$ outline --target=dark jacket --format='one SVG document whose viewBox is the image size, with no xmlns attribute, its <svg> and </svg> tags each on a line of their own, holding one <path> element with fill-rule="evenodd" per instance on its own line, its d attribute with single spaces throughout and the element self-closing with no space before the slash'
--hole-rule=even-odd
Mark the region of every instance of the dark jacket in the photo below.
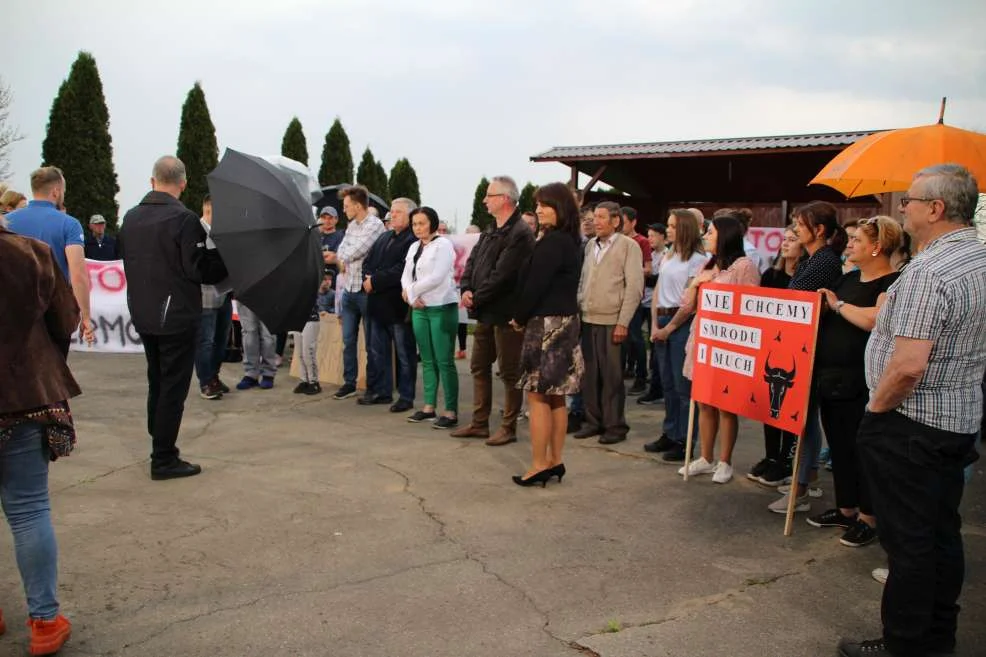
<svg viewBox="0 0 986 657">
<path fill-rule="evenodd" d="M 485 324 L 504 324 L 513 319 L 520 291 L 519 272 L 532 254 L 535 241 L 533 232 L 521 218 L 518 208 L 502 227 L 497 227 L 495 222 L 482 233 L 471 253 L 460 281 L 461 292 L 473 292 L 473 308 L 469 310 L 469 316 Z"/>
<path fill-rule="evenodd" d="M 118 255 L 116 238 L 105 234 L 101 242 L 96 239 L 95 236 L 90 234 L 85 240 L 84 247 L 85 257 L 90 260 L 107 261 L 118 260 Z"/>
<path fill-rule="evenodd" d="M 192 330 L 201 321 L 202 305 L 200 284 L 219 284 L 228 274 L 217 250 L 205 249 L 206 235 L 198 216 L 189 210 L 177 199 L 167 193 L 153 191 L 125 215 L 118 240 L 118 248 L 123 260 L 127 284 L 128 304 L 134 326 L 139 333 L 154 335 L 170 335 Z"/>
<path fill-rule="evenodd" d="M 398 234 L 391 230 L 384 232 L 372 245 L 363 263 L 362 271 L 364 276 L 371 275 L 372 292 L 368 296 L 368 314 L 376 320 L 390 324 L 402 323 L 407 319 L 408 307 L 402 297 L 401 277 L 404 269 L 406 255 L 411 244 L 416 240 L 411 230 L 408 228 Z"/>
<path fill-rule="evenodd" d="M 69 399 L 80 394 L 80 390 L 67 365 L 65 357 L 57 343 L 66 343 L 79 325 L 80 313 L 72 291 L 54 260 L 50 248 L 42 242 L 14 234 L 0 226 L 0 318 L 0 364 L 0 414 L 35 409 Z"/>
<path fill-rule="evenodd" d="M 573 235 L 548 228 L 535 245 L 533 254 L 528 263 L 522 268 L 520 297 L 513 317 L 519 325 L 524 325 L 533 317 L 578 315 L 579 311 L 578 292 L 584 251 L 579 240 Z"/>
</svg>

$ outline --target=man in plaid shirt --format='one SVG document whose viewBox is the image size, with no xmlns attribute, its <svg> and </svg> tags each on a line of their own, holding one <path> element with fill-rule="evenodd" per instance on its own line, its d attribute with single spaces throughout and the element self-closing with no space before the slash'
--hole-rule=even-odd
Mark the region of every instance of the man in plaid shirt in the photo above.
<svg viewBox="0 0 986 657">
<path fill-rule="evenodd" d="M 333 399 L 345 399 L 355 395 L 358 375 L 358 346 L 359 325 L 363 323 L 365 345 L 371 344 L 366 320 L 367 310 L 367 296 L 362 287 L 363 281 L 362 268 L 364 260 L 376 239 L 386 230 L 379 218 L 368 213 L 369 193 L 366 187 L 356 184 L 340 191 L 340 196 L 343 200 L 343 210 L 349 220 L 343 240 L 334 256 L 328 254 L 326 264 L 337 264 L 346 277 L 345 288 L 342 293 L 340 318 L 342 322 L 343 344 L 344 385 L 333 395 Z"/>
<path fill-rule="evenodd" d="M 866 349 L 866 372 L 871 400 L 858 431 L 857 447 L 865 478 L 870 484 L 881 544 L 887 552 L 890 567 L 882 603 L 883 637 L 872 641 L 839 643 L 842 656 L 867 657 L 954 654 L 959 595 L 965 575 L 959 506 L 964 488 L 963 468 L 978 458 L 973 445 L 983 414 L 982 384 L 986 359 L 986 247 L 978 242 L 972 223 L 978 197 L 977 180 L 963 167 L 951 164 L 926 168 L 917 174 L 901 203 L 905 229 L 922 248 L 889 289 Z"/>
</svg>

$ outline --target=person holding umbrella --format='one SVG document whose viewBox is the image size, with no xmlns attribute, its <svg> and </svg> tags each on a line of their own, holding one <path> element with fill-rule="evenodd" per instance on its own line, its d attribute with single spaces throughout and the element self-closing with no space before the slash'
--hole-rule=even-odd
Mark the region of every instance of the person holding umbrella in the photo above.
<svg viewBox="0 0 986 657">
<path fill-rule="evenodd" d="M 341 312 L 343 339 L 344 384 L 332 397 L 338 400 L 346 399 L 355 395 L 358 375 L 358 346 L 359 324 L 363 323 L 365 345 L 371 344 L 367 321 L 367 294 L 363 288 L 363 263 L 374 242 L 386 230 L 379 218 L 369 214 L 369 192 L 365 186 L 355 185 L 344 189 L 339 193 L 343 200 L 343 210 L 349 220 L 345 234 L 337 252 L 324 254 L 325 264 L 337 264 L 346 277 L 341 302 Z"/>
<path fill-rule="evenodd" d="M 179 197 L 186 186 L 186 168 L 180 159 L 170 155 L 159 158 L 154 165 L 150 192 L 125 215 L 118 241 L 128 285 L 128 304 L 134 326 L 141 337 L 148 366 L 148 430 L 152 438 L 151 479 L 160 480 L 198 475 L 202 467 L 180 459 L 176 443 L 194 366 L 197 333 L 202 313 L 201 284 L 217 284 L 228 276 L 222 259 L 208 238 L 197 215 L 182 204 Z"/>
</svg>

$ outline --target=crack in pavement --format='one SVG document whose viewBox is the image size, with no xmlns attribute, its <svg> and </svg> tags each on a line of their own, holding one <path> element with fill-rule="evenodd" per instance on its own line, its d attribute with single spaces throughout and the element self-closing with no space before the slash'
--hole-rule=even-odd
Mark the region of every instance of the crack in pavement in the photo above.
<svg viewBox="0 0 986 657">
<path fill-rule="evenodd" d="M 549 614 L 539 608 L 537 604 L 524 589 L 508 581 L 498 573 L 491 568 L 480 558 L 474 554 L 458 540 L 448 534 L 447 525 L 436 512 L 427 509 L 425 498 L 412 490 L 410 477 L 405 473 L 385 463 L 376 462 L 378 466 L 397 475 L 403 479 L 404 485 L 402 491 L 416 500 L 422 512 L 438 526 L 439 536 L 459 548 L 465 556 L 465 560 L 475 563 L 485 575 L 492 577 L 504 586 L 520 595 L 527 603 L 544 621 L 541 630 L 547 636 L 561 645 L 573 650 L 598 657 L 596 653 L 578 644 L 575 640 L 570 641 L 558 636 L 549 630 L 550 620 Z"/>
<path fill-rule="evenodd" d="M 122 647 L 102 653 L 93 653 L 103 655 L 114 655 L 146 644 L 177 626 L 229 611 L 235 611 L 246 608 L 271 599 L 286 598 L 302 595 L 308 595 L 328 593 L 348 587 L 357 586 L 402 575 L 417 570 L 467 561 L 463 556 L 452 559 L 440 560 L 412 566 L 360 579 L 341 582 L 330 586 L 269 593 L 254 598 L 245 602 L 219 607 L 191 615 L 168 622 L 161 628 L 136 642 L 124 644 Z"/>
<path fill-rule="evenodd" d="M 672 606 L 678 609 L 678 613 L 661 619 L 632 623 L 621 624 L 618 632 L 614 632 L 609 629 L 604 629 L 585 635 L 580 639 L 587 639 L 609 634 L 617 633 L 629 629 L 656 626 L 680 620 L 698 609 L 712 607 L 744 593 L 750 589 L 757 587 L 767 587 L 782 579 L 792 576 L 807 573 L 807 568 L 799 570 L 785 572 L 760 579 L 748 578 L 741 586 L 718 593 L 682 601 Z M 810 560 L 806 565 L 810 566 L 814 560 Z"/>
</svg>

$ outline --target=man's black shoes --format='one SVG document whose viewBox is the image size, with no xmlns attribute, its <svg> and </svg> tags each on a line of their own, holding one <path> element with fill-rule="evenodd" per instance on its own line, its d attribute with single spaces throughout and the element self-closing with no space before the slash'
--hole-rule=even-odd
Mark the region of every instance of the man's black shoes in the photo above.
<svg viewBox="0 0 986 657">
<path fill-rule="evenodd" d="M 155 466 L 151 466 L 151 479 L 156 481 L 188 477 L 198 475 L 201 471 L 201 466 L 189 463 L 180 459 L 176 459 L 175 461 L 167 465 Z"/>
</svg>

